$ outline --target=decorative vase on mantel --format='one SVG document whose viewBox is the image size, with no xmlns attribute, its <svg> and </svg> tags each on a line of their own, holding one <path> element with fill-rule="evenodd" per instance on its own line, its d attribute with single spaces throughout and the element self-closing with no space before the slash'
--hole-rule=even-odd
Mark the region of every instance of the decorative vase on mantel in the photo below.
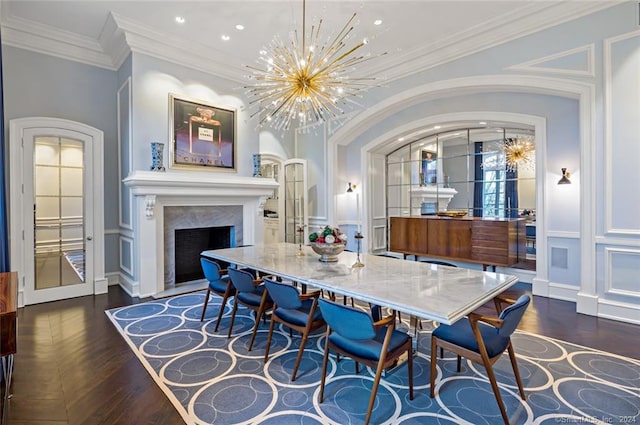
<svg viewBox="0 0 640 425">
<path fill-rule="evenodd" d="M 164 168 L 163 164 L 164 144 L 159 142 L 151 142 L 151 152 L 152 164 L 150 168 L 151 171 L 165 171 L 165 166 Z"/>
<path fill-rule="evenodd" d="M 253 154 L 253 177 L 262 177 L 261 170 L 261 155 L 259 154 Z"/>
</svg>

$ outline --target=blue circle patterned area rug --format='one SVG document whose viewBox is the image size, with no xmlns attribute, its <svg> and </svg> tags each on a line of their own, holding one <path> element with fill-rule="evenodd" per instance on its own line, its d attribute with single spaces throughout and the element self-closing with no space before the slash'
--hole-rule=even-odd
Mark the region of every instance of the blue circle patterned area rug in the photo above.
<svg viewBox="0 0 640 425">
<path fill-rule="evenodd" d="M 363 424 L 375 371 L 362 366 L 356 375 L 354 362 L 347 357 L 338 361 L 332 354 L 328 367 L 324 402 L 318 402 L 324 344 L 324 329 L 309 337 L 295 383 L 290 380 L 301 336 L 279 325 L 274 332 L 268 362 L 263 362 L 269 322 L 261 323 L 252 350 L 247 351 L 254 320 L 252 312 L 239 306 L 232 335 L 227 339 L 232 303 L 228 303 L 218 331 L 213 332 L 222 299 L 212 294 L 204 321 L 200 321 L 205 291 L 113 309 L 105 312 L 145 367 L 188 424 L 245 424 L 302 425 L 325 424 Z M 520 399 L 508 356 L 504 356 L 493 366 L 511 424 L 597 423 L 601 424 L 640 423 L 640 361 L 575 345 L 534 334 L 517 331 L 512 338 L 527 399 Z M 371 420 L 374 424 L 503 424 L 502 419 L 484 368 L 480 365 L 463 360 L 461 372 L 456 372 L 456 356 L 445 351 L 444 358 L 438 358 L 435 398 L 429 398 L 430 356 L 430 333 L 435 325 L 424 320 L 418 335 L 418 349 L 414 359 L 414 400 L 409 400 L 406 363 L 386 372 L 381 380 Z M 403 323 L 397 329 L 409 328 Z"/>
</svg>

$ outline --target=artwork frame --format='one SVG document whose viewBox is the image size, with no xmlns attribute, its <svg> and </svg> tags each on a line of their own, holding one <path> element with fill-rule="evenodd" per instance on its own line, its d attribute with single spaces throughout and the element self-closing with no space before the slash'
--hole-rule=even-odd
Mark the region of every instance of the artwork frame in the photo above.
<svg viewBox="0 0 640 425">
<path fill-rule="evenodd" d="M 169 92 L 169 137 L 171 150 L 170 154 L 171 158 L 170 164 L 171 168 L 193 169 L 232 172 L 236 172 L 236 153 L 237 149 L 236 134 L 236 110 L 230 107 L 213 105 L 208 102 L 175 94 Z"/>
<path fill-rule="evenodd" d="M 420 173 L 420 186 L 433 185 L 437 184 L 437 152 L 435 151 L 423 149 L 420 154 L 421 158 Z"/>
</svg>

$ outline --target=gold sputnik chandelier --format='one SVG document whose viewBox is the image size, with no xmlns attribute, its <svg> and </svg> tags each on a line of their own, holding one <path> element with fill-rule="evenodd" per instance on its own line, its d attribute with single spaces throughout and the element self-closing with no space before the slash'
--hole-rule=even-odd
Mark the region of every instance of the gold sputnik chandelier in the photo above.
<svg viewBox="0 0 640 425">
<path fill-rule="evenodd" d="M 506 170 L 511 172 L 516 171 L 518 167 L 531 168 L 535 166 L 535 147 L 534 138 L 530 136 L 519 137 L 513 138 L 506 138 L 504 141 L 505 165 Z"/>
<path fill-rule="evenodd" d="M 372 85 L 373 77 L 354 77 L 349 75 L 357 65 L 372 58 L 370 55 L 354 55 L 355 52 L 368 43 L 367 39 L 362 40 L 350 48 L 346 47 L 347 40 L 353 35 L 355 12 L 336 36 L 329 38 L 324 42 L 320 42 L 320 32 L 324 21 L 320 20 L 317 26 L 313 25 L 308 35 L 306 31 L 306 0 L 302 1 L 302 33 L 300 38 L 296 29 L 292 32 L 290 42 L 285 42 L 277 35 L 267 47 L 262 50 L 257 61 L 258 66 L 246 66 L 253 71 L 249 77 L 252 82 L 247 88 L 247 93 L 251 99 L 250 105 L 259 107 L 250 117 L 260 115 L 260 125 L 268 124 L 277 130 L 288 130 L 293 120 L 299 120 L 299 127 L 327 120 L 345 113 L 344 107 L 349 104 L 357 105 L 354 98 Z"/>
</svg>

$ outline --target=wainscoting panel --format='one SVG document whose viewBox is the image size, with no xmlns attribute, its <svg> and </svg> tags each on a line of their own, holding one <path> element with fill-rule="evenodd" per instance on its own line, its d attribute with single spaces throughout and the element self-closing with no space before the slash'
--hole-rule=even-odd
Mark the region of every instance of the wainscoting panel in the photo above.
<svg viewBox="0 0 640 425">
<path fill-rule="evenodd" d="M 134 264 L 134 260 L 133 256 L 134 250 L 133 239 L 125 236 L 120 236 L 119 238 L 120 266 L 120 270 L 126 273 L 131 277 L 134 276 L 133 266 Z"/>
<path fill-rule="evenodd" d="M 128 229 L 132 229 L 132 206 L 133 202 L 130 189 L 124 185 L 123 180 L 128 176 L 131 171 L 131 159 L 132 155 L 131 144 L 131 78 L 128 78 L 120 88 L 117 93 L 117 98 L 118 140 L 118 145 L 119 149 L 118 154 L 119 178 L 120 182 L 119 187 L 119 226 Z"/>
<path fill-rule="evenodd" d="M 605 247 L 604 265 L 605 269 L 605 293 L 640 298 L 640 281 L 638 277 L 638 270 L 640 270 L 640 250 L 636 249 L 632 249 Z"/>
<path fill-rule="evenodd" d="M 637 137 L 640 132 L 640 120 L 637 119 L 640 106 L 640 30 L 604 40 L 605 90 L 605 156 L 604 160 L 605 198 L 605 232 L 609 235 L 627 235 L 640 236 L 640 221 L 637 216 L 637 195 L 630 195 L 629 188 L 640 186 L 640 177 L 637 158 L 640 158 L 640 145 L 637 141 Z"/>
<path fill-rule="evenodd" d="M 548 239 L 548 248 L 549 282 L 562 285 L 563 286 L 567 285 L 579 290 L 580 286 L 580 239 L 570 238 L 556 238 L 552 237 Z M 562 298 L 566 300 L 566 293 Z"/>
</svg>

